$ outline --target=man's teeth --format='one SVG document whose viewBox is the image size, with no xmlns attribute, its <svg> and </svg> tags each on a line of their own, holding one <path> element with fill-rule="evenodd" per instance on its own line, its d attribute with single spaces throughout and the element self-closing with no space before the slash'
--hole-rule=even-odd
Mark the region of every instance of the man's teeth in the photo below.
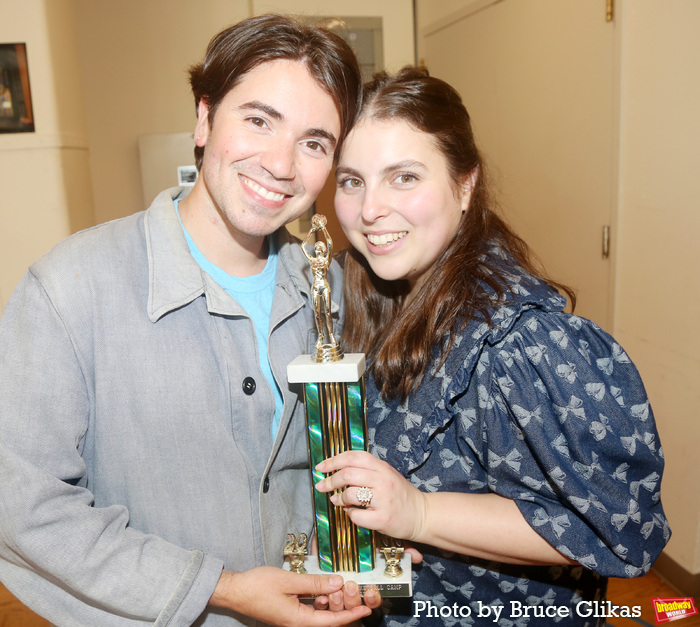
<svg viewBox="0 0 700 627">
<path fill-rule="evenodd" d="M 256 183 L 250 179 L 243 177 L 242 179 L 244 183 L 259 195 L 264 198 L 273 201 L 280 201 L 286 198 L 284 194 L 274 192 L 263 187 Z"/>
<path fill-rule="evenodd" d="M 367 237 L 370 243 L 376 246 L 384 246 L 390 243 L 392 243 L 402 238 L 407 235 L 407 231 L 402 231 L 404 232 L 390 233 L 380 235 L 368 234 Z"/>
</svg>

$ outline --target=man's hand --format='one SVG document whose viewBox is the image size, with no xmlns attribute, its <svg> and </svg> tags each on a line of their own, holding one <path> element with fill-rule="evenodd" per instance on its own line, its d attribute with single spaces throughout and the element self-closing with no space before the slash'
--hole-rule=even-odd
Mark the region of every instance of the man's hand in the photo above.
<svg viewBox="0 0 700 627">
<path fill-rule="evenodd" d="M 224 571 L 210 600 L 211 605 L 227 608 L 269 624 L 284 627 L 334 627 L 348 624 L 368 616 L 372 611 L 365 605 L 359 604 L 351 608 L 334 611 L 318 609 L 300 602 L 298 596 L 329 596 L 339 592 L 342 596 L 343 580 L 339 575 L 301 575 L 270 566 L 264 566 L 241 572 Z"/>
<path fill-rule="evenodd" d="M 329 609 L 333 611 L 338 611 L 344 609 L 351 609 L 364 603 L 368 607 L 372 609 L 380 607 L 382 603 L 382 598 L 380 593 L 375 590 L 366 590 L 364 596 L 361 596 L 358 584 L 353 581 L 347 581 L 343 587 L 342 591 L 335 592 L 330 595 L 325 595 L 317 597 L 314 601 L 314 607 L 317 609 Z M 317 537 L 313 535 L 310 546 L 310 555 L 318 555 L 318 548 Z"/>
<path fill-rule="evenodd" d="M 335 612 L 345 609 L 352 609 L 363 604 L 369 608 L 374 609 L 380 607 L 382 603 L 382 598 L 380 593 L 375 590 L 366 590 L 363 596 L 361 596 L 358 584 L 353 581 L 348 581 L 344 586 L 342 591 L 335 592 L 329 595 L 320 596 L 314 600 L 314 607 L 317 609 L 329 609 Z"/>
</svg>

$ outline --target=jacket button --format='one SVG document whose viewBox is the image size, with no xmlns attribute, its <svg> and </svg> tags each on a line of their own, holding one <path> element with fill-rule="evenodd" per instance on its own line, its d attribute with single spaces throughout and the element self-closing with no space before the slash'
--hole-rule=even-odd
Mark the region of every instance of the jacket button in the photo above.
<svg viewBox="0 0 700 627">
<path fill-rule="evenodd" d="M 247 395 L 251 395 L 255 392 L 256 388 L 256 384 L 255 380 L 251 377 L 246 377 L 243 381 L 242 386 L 243 392 Z"/>
<path fill-rule="evenodd" d="M 263 493 L 267 493 L 269 490 L 270 485 L 269 476 L 266 476 L 263 483 Z"/>
</svg>

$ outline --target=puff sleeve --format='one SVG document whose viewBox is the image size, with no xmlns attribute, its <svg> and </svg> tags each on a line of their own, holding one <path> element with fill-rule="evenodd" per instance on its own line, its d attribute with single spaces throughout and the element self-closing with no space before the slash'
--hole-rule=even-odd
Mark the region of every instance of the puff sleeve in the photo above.
<svg viewBox="0 0 700 627">
<path fill-rule="evenodd" d="M 663 455 L 649 402 L 637 369 L 619 344 L 595 324 L 580 317 L 534 309 L 523 314 L 516 324 L 494 344 L 485 343 L 466 394 L 454 400 L 457 412 L 472 415 L 475 421 L 462 443 L 474 451 L 488 474 L 488 489 L 515 501 L 529 524 L 557 550 L 603 576 L 632 577 L 646 573 L 671 535 L 660 501 L 660 485 L 664 462 Z"/>
</svg>

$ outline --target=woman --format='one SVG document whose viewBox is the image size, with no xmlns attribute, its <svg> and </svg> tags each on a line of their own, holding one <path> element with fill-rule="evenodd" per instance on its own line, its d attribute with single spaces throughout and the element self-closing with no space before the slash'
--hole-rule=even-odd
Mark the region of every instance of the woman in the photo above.
<svg viewBox="0 0 700 627">
<path fill-rule="evenodd" d="M 468 114 L 455 90 L 421 69 L 406 68 L 393 77 L 379 76 L 368 85 L 362 113 L 343 146 L 337 170 L 336 212 L 353 249 L 345 260 L 346 322 L 343 338 L 346 349 L 368 354 L 367 399 L 373 454 L 352 451 L 323 462 L 318 469 L 333 474 L 316 485 L 320 492 L 346 488 L 331 499 L 346 508 L 355 523 L 416 544 L 425 559 L 415 570 L 413 602 L 391 601 L 387 624 L 419 624 L 429 616 L 450 624 L 602 624 L 611 614 L 605 600 L 606 576 L 631 577 L 646 573 L 671 535 L 659 498 L 663 457 L 648 400 L 636 369 L 616 341 L 590 321 L 563 312 L 567 300 L 554 288 L 573 294 L 543 276 L 530 259 L 528 248 L 494 212 L 487 192 L 483 162 L 474 143 Z"/>
</svg>

